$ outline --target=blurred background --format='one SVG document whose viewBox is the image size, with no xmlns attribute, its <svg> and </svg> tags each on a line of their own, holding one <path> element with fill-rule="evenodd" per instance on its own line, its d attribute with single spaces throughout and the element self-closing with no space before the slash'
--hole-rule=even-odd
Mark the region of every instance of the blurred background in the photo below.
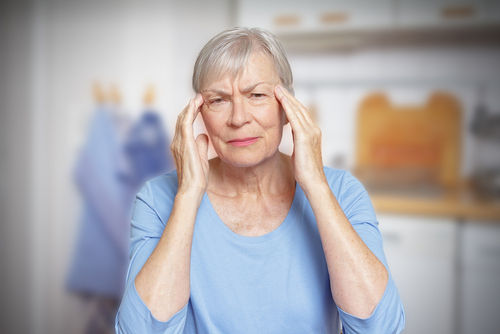
<svg viewBox="0 0 500 334">
<path fill-rule="evenodd" d="M 126 258 L 128 223 L 134 193 L 146 179 L 174 169 L 168 150 L 177 116 L 193 95 L 190 83 L 195 57 L 204 44 L 219 31 L 236 26 L 263 27 L 274 33 L 283 43 L 292 66 L 296 96 L 311 111 L 323 131 L 323 156 L 325 166 L 350 170 L 365 184 L 377 212 L 388 262 L 406 308 L 406 333 L 500 333 L 500 2 L 496 0 L 318 0 L 314 1 L 214 0 L 161 1 L 157 0 L 107 0 L 101 1 L 15 0 L 0 2 L 0 333 L 111 333 L 108 323 L 120 294 Z M 281 145 L 284 152 L 292 152 L 289 128 Z M 196 123 L 197 131 L 203 131 L 203 124 Z"/>
</svg>

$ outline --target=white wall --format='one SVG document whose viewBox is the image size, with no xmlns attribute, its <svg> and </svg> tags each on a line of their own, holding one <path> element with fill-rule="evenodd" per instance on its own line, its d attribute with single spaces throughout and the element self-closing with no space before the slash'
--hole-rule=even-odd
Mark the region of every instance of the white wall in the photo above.
<svg viewBox="0 0 500 334">
<path fill-rule="evenodd" d="M 30 305 L 29 287 L 30 279 L 29 267 L 25 264 L 30 261 L 29 238 L 31 223 L 29 218 L 30 156 L 30 138 L 29 133 L 30 111 L 30 54 L 31 50 L 30 39 L 30 8 L 25 2 L 5 1 L 0 3 L 0 333 L 26 333 L 29 329 L 29 316 L 26 312 Z"/>
<path fill-rule="evenodd" d="M 2 226 L 2 237 L 2 252 L 2 271 L 13 272 L 2 276 L 2 283 L 9 283 L 7 298 L 2 303 L 2 328 L 8 333 L 80 333 L 83 329 L 85 311 L 79 301 L 65 292 L 64 281 L 71 258 L 78 222 L 80 201 L 70 176 L 77 152 L 85 137 L 87 123 L 93 111 L 92 82 L 98 79 L 106 88 L 115 82 L 122 92 L 124 111 L 132 117 L 137 117 L 141 111 L 143 94 L 148 84 L 154 84 L 157 91 L 156 108 L 162 115 L 171 136 L 177 115 L 193 95 L 190 85 L 191 71 L 197 53 L 208 39 L 229 26 L 231 19 L 227 0 L 193 1 L 121 1 L 117 0 L 93 1 L 28 0 L 9 4 L 2 27 L 2 42 L 8 46 L 8 59 L 1 58 L 2 80 Z M 11 196 L 24 169 L 26 181 Z"/>
</svg>

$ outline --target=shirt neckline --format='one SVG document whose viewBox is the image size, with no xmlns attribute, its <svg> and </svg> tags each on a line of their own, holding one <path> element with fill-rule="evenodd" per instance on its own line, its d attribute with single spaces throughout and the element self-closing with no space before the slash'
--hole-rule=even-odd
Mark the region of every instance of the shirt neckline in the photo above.
<svg viewBox="0 0 500 334">
<path fill-rule="evenodd" d="M 220 218 L 216 212 L 206 192 L 203 197 L 202 204 L 204 208 L 208 213 L 212 221 L 225 236 L 232 240 L 243 243 L 252 244 L 264 243 L 274 239 L 280 235 L 291 225 L 298 210 L 299 205 L 303 196 L 299 193 L 303 192 L 296 182 L 295 188 L 295 192 L 292 204 L 283 222 L 275 229 L 268 233 L 261 236 L 251 237 L 240 235 L 232 231 Z"/>
</svg>

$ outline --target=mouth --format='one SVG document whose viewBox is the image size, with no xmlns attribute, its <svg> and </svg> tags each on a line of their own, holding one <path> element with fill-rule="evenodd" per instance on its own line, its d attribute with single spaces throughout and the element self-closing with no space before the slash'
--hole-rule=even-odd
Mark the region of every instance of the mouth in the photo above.
<svg viewBox="0 0 500 334">
<path fill-rule="evenodd" d="M 235 139 L 228 141 L 229 144 L 238 147 L 243 147 L 248 146 L 256 142 L 259 138 L 260 137 L 248 137 L 246 138 L 241 138 Z"/>
</svg>

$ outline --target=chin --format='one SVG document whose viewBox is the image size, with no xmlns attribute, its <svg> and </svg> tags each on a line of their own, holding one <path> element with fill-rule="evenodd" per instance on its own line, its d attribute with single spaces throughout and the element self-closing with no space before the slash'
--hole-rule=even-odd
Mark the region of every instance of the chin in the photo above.
<svg viewBox="0 0 500 334">
<path fill-rule="evenodd" d="M 229 164 L 235 167 L 246 168 L 250 167 L 254 167 L 270 159 L 278 153 L 279 153 L 277 147 L 274 153 L 262 154 L 258 154 L 251 152 L 242 152 L 238 154 L 228 154 L 230 155 L 219 154 L 219 158 L 225 163 Z"/>
</svg>

